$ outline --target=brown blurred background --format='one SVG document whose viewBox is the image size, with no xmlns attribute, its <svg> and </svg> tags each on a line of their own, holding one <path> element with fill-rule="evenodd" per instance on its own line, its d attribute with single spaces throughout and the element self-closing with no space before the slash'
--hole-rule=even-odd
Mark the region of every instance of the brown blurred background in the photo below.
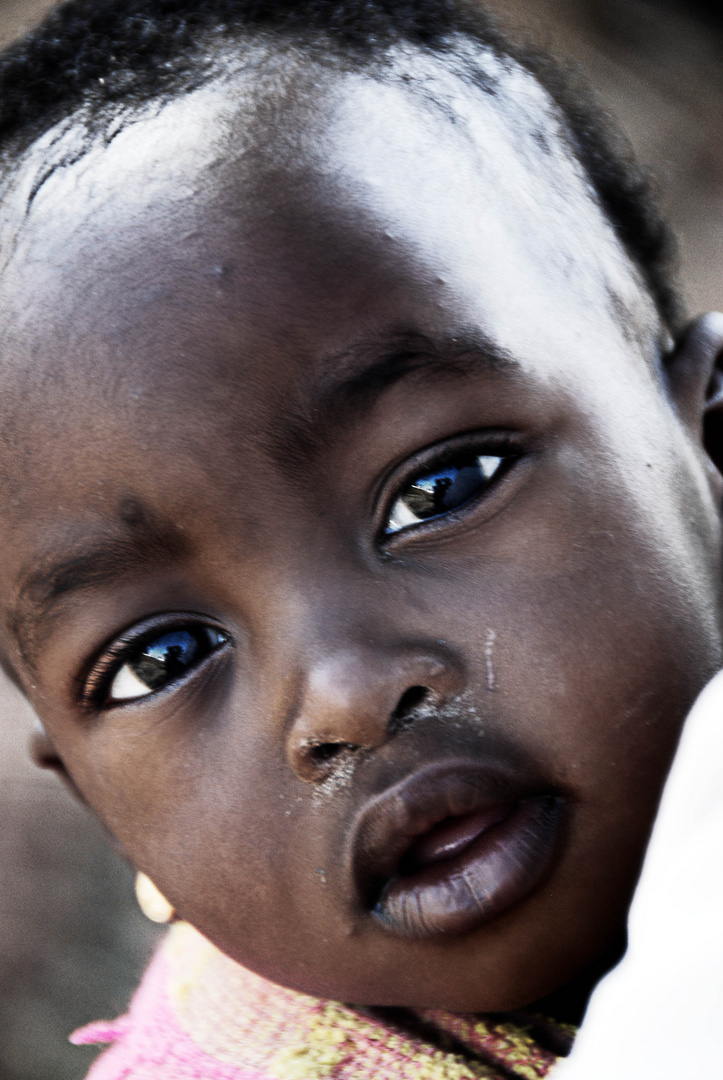
<svg viewBox="0 0 723 1080">
<path fill-rule="evenodd" d="M 0 688 L 0 1080 L 77 1080 L 84 1076 L 94 1051 L 67 1046 L 67 1033 L 84 1022 L 122 1012 L 149 954 L 157 932 L 139 915 L 132 895 L 132 872 L 109 850 L 97 826 L 52 777 L 40 773 L 27 762 L 25 748 L 31 724 L 30 712 L 13 690 Z M 691 312 L 723 306 L 723 5 L 717 0 L 489 0 L 489 4 L 515 32 L 582 66 L 604 103 L 617 117 L 642 160 L 655 172 L 667 213 L 680 239 L 682 288 Z M 0 44 L 36 22 L 51 5 L 50 0 L 0 0 Z"/>
</svg>

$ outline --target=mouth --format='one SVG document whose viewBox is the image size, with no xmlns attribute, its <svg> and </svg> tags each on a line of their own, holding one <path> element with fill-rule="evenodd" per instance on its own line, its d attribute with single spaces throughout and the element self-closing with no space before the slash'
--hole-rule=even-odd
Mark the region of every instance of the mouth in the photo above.
<svg viewBox="0 0 723 1080">
<path fill-rule="evenodd" d="M 534 890 L 550 872 L 559 850 L 566 813 L 565 803 L 553 794 L 512 793 L 506 780 L 468 763 L 448 763 L 414 774 L 375 799 L 363 813 L 355 832 L 353 848 L 356 885 L 366 908 L 388 931 L 414 938 L 465 933 L 510 909 Z"/>
</svg>

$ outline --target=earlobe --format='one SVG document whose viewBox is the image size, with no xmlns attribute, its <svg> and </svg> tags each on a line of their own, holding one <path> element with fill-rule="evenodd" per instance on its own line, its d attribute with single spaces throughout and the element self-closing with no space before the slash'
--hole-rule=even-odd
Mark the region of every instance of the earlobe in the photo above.
<svg viewBox="0 0 723 1080">
<path fill-rule="evenodd" d="M 692 430 L 699 432 L 701 441 L 719 472 L 723 473 L 723 313 L 711 312 L 698 318 L 687 328 L 666 365 L 671 394 L 681 416 Z"/>
<path fill-rule="evenodd" d="M 173 907 L 158 889 L 148 876 L 140 872 L 136 874 L 135 888 L 136 898 L 143 914 L 151 921 L 162 924 L 173 921 L 175 917 L 175 911 Z"/>
</svg>

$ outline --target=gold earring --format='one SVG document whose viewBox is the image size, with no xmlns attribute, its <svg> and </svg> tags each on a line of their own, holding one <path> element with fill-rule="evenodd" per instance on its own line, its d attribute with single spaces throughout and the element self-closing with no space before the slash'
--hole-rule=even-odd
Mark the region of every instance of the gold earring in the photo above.
<svg viewBox="0 0 723 1080">
<path fill-rule="evenodd" d="M 168 923 L 174 918 L 175 910 L 169 902 L 161 893 L 148 876 L 139 871 L 135 880 L 135 892 L 138 903 L 143 914 L 150 920 L 157 923 Z"/>
</svg>

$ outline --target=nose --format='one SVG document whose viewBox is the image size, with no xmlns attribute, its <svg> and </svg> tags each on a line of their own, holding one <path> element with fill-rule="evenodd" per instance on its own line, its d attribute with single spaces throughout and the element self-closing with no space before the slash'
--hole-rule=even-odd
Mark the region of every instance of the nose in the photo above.
<svg viewBox="0 0 723 1080">
<path fill-rule="evenodd" d="M 420 706 L 437 707 L 459 688 L 460 670 L 452 658 L 435 649 L 405 649 L 398 652 L 377 650 L 361 647 L 336 652 L 313 664 L 309 668 L 299 708 L 288 735 L 286 748 L 288 761 L 297 775 L 307 782 L 323 781 L 341 752 L 380 747 L 415 715 Z"/>
</svg>

